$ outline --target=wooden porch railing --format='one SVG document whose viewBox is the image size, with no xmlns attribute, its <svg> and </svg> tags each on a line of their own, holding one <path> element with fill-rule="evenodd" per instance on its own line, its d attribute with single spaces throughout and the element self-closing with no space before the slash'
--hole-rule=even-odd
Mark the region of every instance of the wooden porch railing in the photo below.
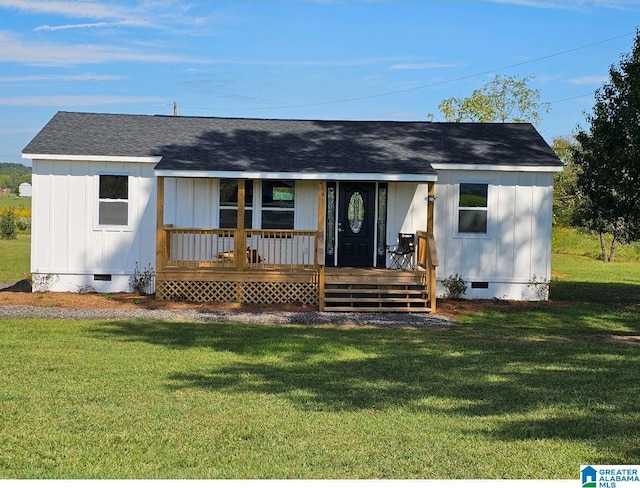
<svg viewBox="0 0 640 488">
<path fill-rule="evenodd" d="M 165 226 L 163 230 L 164 234 L 164 265 L 159 269 L 191 269 L 218 268 L 241 271 L 251 269 L 306 270 L 315 270 L 319 268 L 316 250 L 318 246 L 318 231 L 296 230 L 253 230 L 180 228 Z"/>
<path fill-rule="evenodd" d="M 425 281 L 427 285 L 427 290 L 430 302 L 430 307 L 432 311 L 436 311 L 436 268 L 439 264 L 435 240 L 433 234 L 422 231 L 417 231 L 417 265 L 421 268 L 425 270 Z"/>
</svg>

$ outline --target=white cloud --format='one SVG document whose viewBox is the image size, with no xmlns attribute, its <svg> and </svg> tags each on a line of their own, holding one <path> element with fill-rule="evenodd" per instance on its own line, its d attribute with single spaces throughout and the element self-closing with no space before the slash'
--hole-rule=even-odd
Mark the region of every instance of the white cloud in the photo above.
<svg viewBox="0 0 640 488">
<path fill-rule="evenodd" d="M 58 82 L 62 82 L 77 81 L 81 82 L 90 81 L 115 81 L 125 79 L 125 77 L 117 75 L 101 75 L 89 73 L 76 75 L 58 75 L 54 74 L 36 75 L 31 75 L 7 77 L 0 77 L 0 83 L 12 83 L 35 82 L 51 81 Z"/>
<path fill-rule="evenodd" d="M 0 97 L 0 106 L 43 106 L 66 107 L 92 106 L 116 104 L 168 104 L 167 100 L 159 98 L 151 97 L 120 96 L 98 95 L 69 95 L 57 96 L 53 95 L 51 96 L 28 96 L 6 97 Z"/>
<path fill-rule="evenodd" d="M 243 65 L 264 66 L 304 67 L 307 66 L 333 67 L 340 67 L 361 66 L 391 62 L 405 60 L 406 58 L 399 57 L 391 58 L 363 58 L 341 59 L 313 60 L 314 59 L 304 60 L 248 60 L 220 59 L 207 61 L 213 64 Z"/>
<path fill-rule="evenodd" d="M 640 1 L 636 0 L 475 0 L 494 3 L 518 5 L 523 6 L 548 9 L 557 9 L 570 10 L 589 7 L 615 9 L 625 9 L 632 8 L 636 9 L 640 7 Z"/>
<path fill-rule="evenodd" d="M 46 14 L 55 14 L 78 18 L 105 18 L 122 19 L 128 17 L 128 13 L 120 8 L 105 3 L 90 1 L 66 0 L 0 0 L 0 7 L 11 8 L 27 13 Z"/>
<path fill-rule="evenodd" d="M 426 62 L 424 63 L 409 63 L 392 65 L 391 68 L 393 70 L 420 70 L 435 69 L 444 68 L 459 67 L 463 66 L 462 64 L 448 63 L 432 63 Z"/>
<path fill-rule="evenodd" d="M 118 61 L 153 62 L 182 62 L 187 60 L 171 54 L 155 54 L 131 51 L 121 47 L 106 45 L 73 45 L 69 44 L 36 42 L 15 37 L 6 32 L 0 31 L 0 62 L 14 62 L 32 65 L 49 66 L 70 66 L 84 64 L 93 64 Z"/>
<path fill-rule="evenodd" d="M 150 26 L 149 22 L 141 20 L 123 20 L 125 21 L 113 22 L 97 22 L 91 23 L 71 24 L 54 26 L 46 25 L 39 26 L 34 29 L 34 31 L 56 31 L 74 29 L 101 28 L 126 27 L 145 27 Z"/>
<path fill-rule="evenodd" d="M 570 83 L 576 85 L 600 85 L 608 81 L 609 78 L 607 76 L 597 75 L 591 76 L 586 76 L 575 78 L 569 80 Z"/>
<path fill-rule="evenodd" d="M 83 19 L 96 19 L 98 22 L 67 23 L 59 25 L 52 24 L 37 27 L 35 31 L 58 31 L 72 29 L 103 28 L 108 27 L 150 27 L 189 36 L 197 36 L 205 34 L 211 34 L 211 24 L 228 20 L 224 16 L 214 13 L 203 16 L 189 15 L 194 6 L 200 6 L 200 2 L 191 2 L 184 0 L 174 0 L 123 2 L 116 2 L 81 0 L 0 0 L 0 8 L 13 9 L 26 14 L 34 14 Z"/>
</svg>

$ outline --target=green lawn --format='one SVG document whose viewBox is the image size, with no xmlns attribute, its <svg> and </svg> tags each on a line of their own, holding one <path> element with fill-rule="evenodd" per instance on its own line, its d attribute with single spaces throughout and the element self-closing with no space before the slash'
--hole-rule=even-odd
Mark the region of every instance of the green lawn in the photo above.
<svg viewBox="0 0 640 488">
<path fill-rule="evenodd" d="M 636 464 L 640 456 L 640 340 L 640 264 L 631 262 L 612 266 L 579 256 L 553 254 L 552 302 L 539 304 L 488 301 L 484 311 L 461 316 L 456 326 L 429 330 L 211 324 L 133 320 L 87 321 L 0 319 L 0 478 L 442 478 L 517 478 L 578 479 L 580 464 Z"/>
<path fill-rule="evenodd" d="M 485 312 L 462 317 L 458 326 L 427 330 L 346 329 L 133 321 L 81 321 L 0 319 L 0 378 L 0 478 L 576 478 L 581 464 L 635 464 L 640 455 L 640 387 L 636 379 L 640 360 L 640 314 L 637 306 L 574 302 L 539 305 L 492 303 Z"/>
<path fill-rule="evenodd" d="M 17 239 L 0 239 L 0 282 L 7 282 L 23 280 L 30 271 L 30 234 L 18 233 Z"/>
<path fill-rule="evenodd" d="M 31 198 L 23 197 L 19 197 L 16 195 L 0 195 L 0 208 L 6 207 L 19 208 L 31 208 Z"/>
</svg>

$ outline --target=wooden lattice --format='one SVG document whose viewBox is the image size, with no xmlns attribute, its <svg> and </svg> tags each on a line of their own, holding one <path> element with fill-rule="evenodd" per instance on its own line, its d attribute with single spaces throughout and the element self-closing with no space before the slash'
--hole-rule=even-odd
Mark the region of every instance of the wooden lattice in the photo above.
<svg viewBox="0 0 640 488">
<path fill-rule="evenodd" d="M 159 282 L 156 291 L 156 295 L 159 300 L 172 301 L 205 302 L 217 301 L 223 302 L 258 303 L 265 304 L 288 303 L 299 303 L 307 305 L 318 305 L 318 285 L 313 283 L 265 282 L 202 281 L 164 280 Z"/>
<path fill-rule="evenodd" d="M 245 303 L 260 303 L 264 304 L 285 303 L 299 303 L 313 305 L 317 305 L 318 301 L 318 288 L 316 284 L 308 283 L 275 282 L 251 282 L 247 283 L 239 283 L 240 287 L 239 291 L 241 294 L 239 301 Z"/>
</svg>

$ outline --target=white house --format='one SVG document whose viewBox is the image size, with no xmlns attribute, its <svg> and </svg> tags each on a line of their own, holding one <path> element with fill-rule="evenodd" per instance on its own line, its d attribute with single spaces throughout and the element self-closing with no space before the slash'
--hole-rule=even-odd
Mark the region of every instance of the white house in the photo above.
<svg viewBox="0 0 640 488">
<path fill-rule="evenodd" d="M 19 184 L 19 197 L 31 197 L 32 195 L 32 187 L 30 183 L 26 182 Z"/>
<path fill-rule="evenodd" d="M 23 157 L 33 159 L 32 273 L 53 276 L 51 291 L 75 291 L 89 286 L 100 292 L 128 291 L 134 268 L 153 267 L 157 298 L 199 301 L 294 302 L 314 304 L 323 310 L 379 310 L 434 311 L 437 297 L 445 293 L 441 280 L 457 273 L 468 284 L 467 298 L 538 299 L 529 282 L 550 278 L 553 173 L 563 170 L 561 162 L 531 124 L 430 123 L 422 122 L 281 120 L 129 115 L 58 112 L 24 149 Z M 405 255 L 394 254 L 398 244 L 409 244 Z"/>
</svg>

